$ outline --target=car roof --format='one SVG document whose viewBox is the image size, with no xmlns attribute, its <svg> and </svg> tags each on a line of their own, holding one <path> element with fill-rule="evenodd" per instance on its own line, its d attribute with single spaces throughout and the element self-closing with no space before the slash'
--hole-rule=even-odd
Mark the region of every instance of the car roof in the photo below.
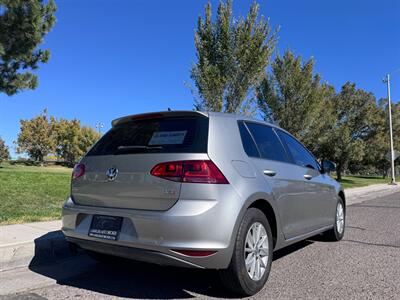
<svg viewBox="0 0 400 300">
<path fill-rule="evenodd" d="M 208 112 L 208 113 L 210 117 L 227 118 L 232 118 L 238 120 L 242 120 L 260 123 L 269 125 L 270 126 L 277 128 L 281 128 L 280 127 L 272 123 L 259 119 L 257 119 L 253 117 L 240 114 L 227 113 L 219 112 Z"/>
</svg>

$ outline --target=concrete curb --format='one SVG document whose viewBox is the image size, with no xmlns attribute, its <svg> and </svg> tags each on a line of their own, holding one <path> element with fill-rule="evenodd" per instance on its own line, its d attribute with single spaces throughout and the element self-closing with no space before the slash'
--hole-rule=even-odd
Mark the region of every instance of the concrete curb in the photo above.
<svg viewBox="0 0 400 300">
<path fill-rule="evenodd" d="M 55 262 L 58 260 L 71 256 L 72 254 L 64 237 L 60 231 L 54 231 L 34 240 L 21 243 L 8 245 L 4 246 L 0 246 L 0 271 L 2 271 L 24 266 L 42 264 L 50 264 Z"/>
<path fill-rule="evenodd" d="M 61 227 L 61 221 L 56 221 L 32 223 L 0 226 L 0 271 L 8 270 L 20 267 L 39 265 L 52 264 L 69 257 L 80 254 L 71 250 L 60 229 Z"/>
<path fill-rule="evenodd" d="M 357 203 L 374 199 L 375 198 L 379 198 L 400 191 L 400 185 L 378 184 L 368 186 L 349 189 L 345 190 L 346 202 L 347 205 L 351 205 Z"/>
<path fill-rule="evenodd" d="M 55 263 L 80 254 L 84 251 L 77 251 L 70 248 L 62 233 L 59 229 L 61 228 L 61 221 L 56 221 L 0 226 L 0 271 L 10 270 L 16 268 L 37 265 L 46 265 Z M 347 205 L 350 205 L 377 198 L 391 194 L 400 191 L 400 185 L 394 186 L 390 186 L 386 184 L 379 184 L 370 186 L 345 190 Z"/>
</svg>

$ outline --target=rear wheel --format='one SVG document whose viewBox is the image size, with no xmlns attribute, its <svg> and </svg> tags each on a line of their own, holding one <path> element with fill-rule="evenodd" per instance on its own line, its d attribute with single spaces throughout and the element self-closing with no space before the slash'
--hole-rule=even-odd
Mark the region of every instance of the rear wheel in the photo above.
<svg viewBox="0 0 400 300">
<path fill-rule="evenodd" d="M 223 283 L 230 290 L 241 295 L 248 296 L 253 295 L 262 289 L 268 278 L 271 269 L 273 244 L 272 239 L 272 233 L 266 216 L 259 210 L 255 208 L 250 208 L 246 213 L 240 225 L 231 262 L 227 270 L 220 270 L 220 276 Z"/>
<path fill-rule="evenodd" d="M 339 241 L 343 238 L 345 229 L 345 207 L 342 198 L 339 198 L 339 200 L 336 206 L 335 218 L 334 227 L 330 230 L 324 233 L 324 236 L 327 240 L 332 241 Z"/>
</svg>

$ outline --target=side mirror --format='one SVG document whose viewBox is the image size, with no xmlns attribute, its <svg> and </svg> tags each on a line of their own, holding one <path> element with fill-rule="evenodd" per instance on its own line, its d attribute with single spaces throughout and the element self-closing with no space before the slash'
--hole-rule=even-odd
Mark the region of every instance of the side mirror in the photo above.
<svg viewBox="0 0 400 300">
<path fill-rule="evenodd" d="M 322 164 L 321 168 L 322 166 L 322 171 L 325 173 L 329 173 L 333 171 L 336 171 L 336 164 L 329 160 L 323 160 L 321 166 Z"/>
</svg>

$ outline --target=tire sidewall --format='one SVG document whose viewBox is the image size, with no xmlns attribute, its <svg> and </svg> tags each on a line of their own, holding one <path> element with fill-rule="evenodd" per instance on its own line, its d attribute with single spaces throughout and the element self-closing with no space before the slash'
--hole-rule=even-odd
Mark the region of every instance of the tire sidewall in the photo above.
<svg viewBox="0 0 400 300">
<path fill-rule="evenodd" d="M 340 197 L 337 203 L 336 202 L 335 210 L 334 227 L 334 232 L 335 236 L 338 241 L 342 239 L 344 235 L 346 226 L 346 208 L 342 199 Z M 344 221 L 342 233 L 339 233 L 337 229 L 337 222 L 336 217 L 337 207 L 339 204 L 340 203 L 341 203 L 343 210 L 344 217 Z"/>
<path fill-rule="evenodd" d="M 246 214 L 241 224 L 236 243 L 235 252 L 237 267 L 239 280 L 242 286 L 243 290 L 245 290 L 247 294 L 252 295 L 256 293 L 263 288 L 268 278 L 270 272 L 272 261 L 273 249 L 273 245 L 272 232 L 268 221 L 264 214 L 259 210 L 254 208 L 250 208 Z M 248 274 L 245 263 L 244 254 L 244 250 L 246 238 L 248 232 L 251 226 L 257 222 L 262 224 L 267 232 L 269 249 L 268 260 L 266 269 L 261 279 L 257 281 L 252 280 Z"/>
</svg>

